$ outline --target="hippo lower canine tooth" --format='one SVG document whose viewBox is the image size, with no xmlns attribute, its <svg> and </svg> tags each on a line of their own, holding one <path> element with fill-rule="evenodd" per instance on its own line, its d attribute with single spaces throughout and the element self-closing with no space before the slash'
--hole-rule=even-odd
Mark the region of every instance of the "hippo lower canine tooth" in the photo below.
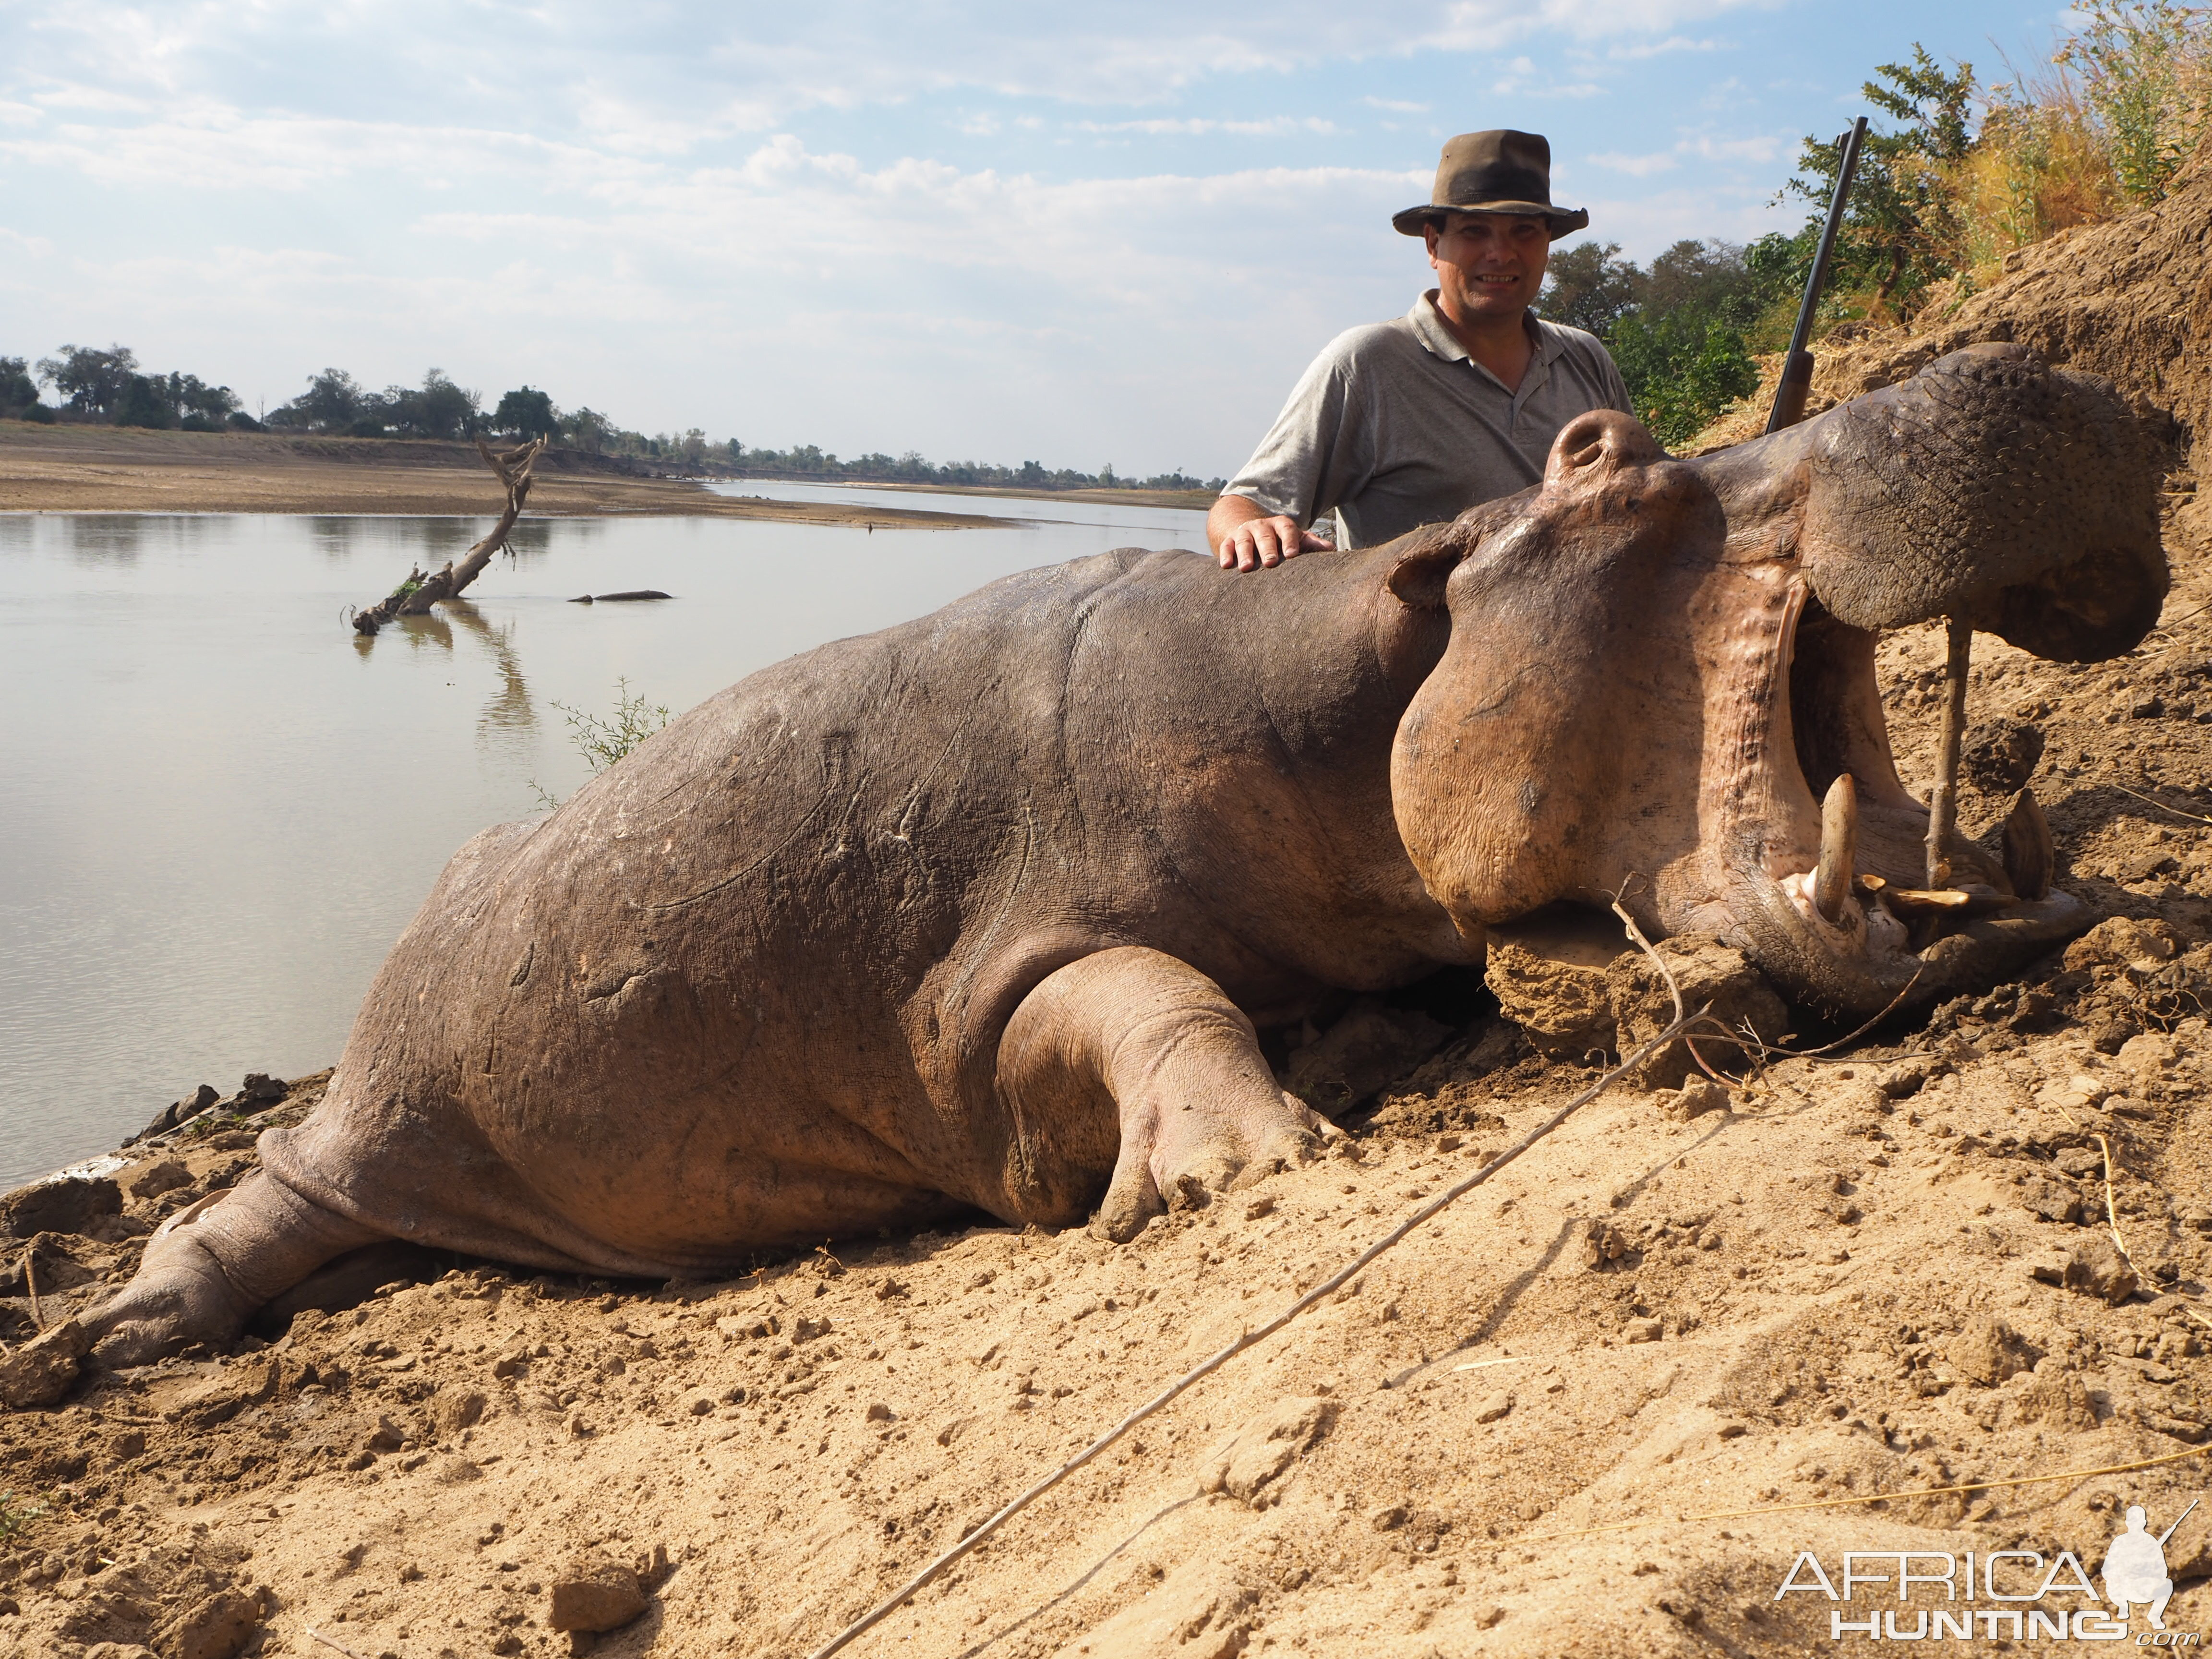
<svg viewBox="0 0 2212 1659">
<path fill-rule="evenodd" d="M 1489 932 L 1553 907 L 1628 907 L 1649 939 L 1718 941 L 1801 1007 L 1862 1018 L 1977 990 L 2087 927 L 2088 907 L 2049 885 L 2048 836 L 2025 797 L 2007 834 L 2008 876 L 1963 837 L 1936 837 L 1960 890 L 1922 896 L 1920 954 L 1882 905 L 1923 886 L 1929 813 L 1898 778 L 1875 668 L 1880 632 L 1948 616 L 2050 659 L 2092 661 L 2130 650 L 2154 623 L 2167 585 L 2149 447 L 2111 385 L 1995 344 L 1968 349 L 1802 424 L 1686 462 L 1612 410 L 1570 422 L 1529 489 L 1377 547 L 1312 554 L 1250 574 L 1221 571 L 1204 551 L 1127 549 L 1008 576 L 918 621 L 788 658 L 693 708 L 540 818 L 489 828 L 459 850 L 374 979 L 322 1100 L 302 1122 L 261 1134 L 259 1170 L 164 1221 L 127 1286 L 81 1317 L 94 1365 L 137 1365 L 196 1342 L 220 1344 L 337 1258 L 394 1241 L 555 1273 L 703 1279 L 740 1273 L 769 1253 L 993 1218 L 1128 1239 L 1266 1175 L 1296 1183 L 1334 1127 L 1276 1076 L 1258 1036 L 1483 960 Z"/>
<path fill-rule="evenodd" d="M 1814 885 L 1814 906 L 1823 919 L 1832 924 L 1838 921 L 1851 887 L 1856 865 L 1857 835 L 1856 788 L 1850 774 L 1839 774 L 1829 787 L 1823 804 L 1820 853 Z"/>
</svg>

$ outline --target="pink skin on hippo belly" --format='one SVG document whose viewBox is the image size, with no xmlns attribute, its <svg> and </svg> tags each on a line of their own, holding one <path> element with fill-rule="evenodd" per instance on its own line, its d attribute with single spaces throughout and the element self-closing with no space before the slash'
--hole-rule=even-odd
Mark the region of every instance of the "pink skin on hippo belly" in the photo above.
<svg viewBox="0 0 2212 1659">
<path fill-rule="evenodd" d="M 458 854 L 372 987 L 322 1105 L 301 1127 L 263 1136 L 263 1172 L 157 1242 L 137 1277 L 91 1322 L 106 1364 L 234 1335 L 253 1309 L 344 1249 L 393 1237 L 553 1269 L 647 1275 L 724 1272 L 756 1252 L 918 1226 L 966 1211 L 1129 1237 L 1169 1201 L 1307 1158 L 1331 1127 L 1279 1088 L 1254 1036 L 1340 990 L 1379 991 L 1480 956 L 1486 927 L 1561 898 L 1600 902 L 1626 885 L 1648 929 L 1731 937 L 1802 1000 L 1870 1013 L 1907 984 L 1932 997 L 2051 945 L 2085 920 L 2064 896 L 2009 906 L 1917 954 L 1856 896 L 1830 921 L 1809 897 L 1822 827 L 1813 791 L 1848 771 L 1864 800 L 1857 869 L 1893 878 L 1927 819 L 1897 781 L 1872 677 L 1873 630 L 1949 611 L 2054 656 L 2109 655 L 2148 628 L 2165 585 L 2148 471 L 2112 389 L 2004 351 L 1961 354 L 1797 430 L 1693 464 L 1668 459 L 1624 416 L 1587 416 L 1560 434 L 1542 486 L 1389 544 L 1237 577 L 1194 553 L 1127 550 L 1007 579 L 915 623 L 799 656 L 702 703 L 544 820 L 486 831 Z M 2032 487 L 1985 454 L 2033 459 Z M 1954 858 L 1997 887 L 1962 842 Z"/>
</svg>

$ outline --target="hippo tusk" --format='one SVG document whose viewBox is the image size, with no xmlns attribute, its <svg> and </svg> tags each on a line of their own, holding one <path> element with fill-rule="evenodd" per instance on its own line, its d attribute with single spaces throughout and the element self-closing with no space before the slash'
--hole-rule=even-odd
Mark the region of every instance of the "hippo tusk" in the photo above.
<svg viewBox="0 0 2212 1659">
<path fill-rule="evenodd" d="M 1856 782 L 1846 772 L 1837 776 L 1827 791 L 1823 803 L 1821 842 L 1814 888 L 1814 902 L 1821 918 L 1832 925 L 1838 921 L 1854 877 L 1858 824 Z"/>
<path fill-rule="evenodd" d="M 1955 823 L 1957 792 L 1972 635 L 1971 624 L 1955 617 L 1948 618 L 1948 648 L 1945 677 L 1945 696 L 1939 735 L 1936 779 L 1930 797 L 1930 814 L 1926 845 L 1926 887 L 1930 890 L 1948 888 L 1951 874 L 1947 848 Z"/>
<path fill-rule="evenodd" d="M 2048 896 L 2055 870 L 2055 847 L 2046 817 L 2032 790 L 2023 788 L 2004 822 L 2002 838 L 2003 866 L 2008 880 L 2020 898 L 2033 902 Z"/>
</svg>

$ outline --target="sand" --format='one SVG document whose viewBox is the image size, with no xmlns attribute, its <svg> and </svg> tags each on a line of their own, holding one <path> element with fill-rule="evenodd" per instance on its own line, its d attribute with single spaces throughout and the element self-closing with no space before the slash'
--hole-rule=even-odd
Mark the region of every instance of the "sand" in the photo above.
<svg viewBox="0 0 2212 1659">
<path fill-rule="evenodd" d="M 502 504 L 499 485 L 468 445 L 424 441 L 295 438 L 271 434 L 205 434 L 0 422 L 0 512 L 252 513 L 496 516 Z M 626 472 L 621 461 L 556 449 L 541 460 L 526 513 L 532 517 L 706 516 L 899 528 L 975 528 L 1004 526 L 1006 519 L 899 507 L 787 501 L 719 495 L 694 481 Z"/>
</svg>

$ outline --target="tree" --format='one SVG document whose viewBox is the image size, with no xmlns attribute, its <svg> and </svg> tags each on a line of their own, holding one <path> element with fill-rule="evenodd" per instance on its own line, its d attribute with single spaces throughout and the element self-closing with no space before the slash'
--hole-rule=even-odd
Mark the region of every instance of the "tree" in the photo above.
<svg viewBox="0 0 2212 1659">
<path fill-rule="evenodd" d="M 412 435 L 442 438 L 472 435 L 483 423 L 478 393 L 458 386 L 441 368 L 429 368 L 420 388 L 389 386 L 380 396 L 364 401 L 363 412 L 400 431 Z"/>
<path fill-rule="evenodd" d="M 161 382 L 139 374 L 128 376 L 113 400 L 112 418 L 117 426 L 166 428 L 173 427 L 178 422 L 174 410 L 164 395 Z"/>
<path fill-rule="evenodd" d="M 608 418 L 586 406 L 579 408 L 565 418 L 564 424 L 571 443 L 584 453 L 595 455 L 601 453 L 607 440 L 614 428 Z M 734 461 L 736 445 L 732 440 L 732 458 Z"/>
<path fill-rule="evenodd" d="M 1668 313 L 1641 311 L 1626 316 L 1616 327 L 1611 346 L 1639 416 L 1663 444 L 1676 445 L 1696 434 L 1731 404 L 1756 390 L 1760 378 L 1740 331 L 1705 310 L 1687 307 Z"/>
<path fill-rule="evenodd" d="M 1911 63 L 1878 65 L 1878 80 L 1862 83 L 1865 97 L 1901 125 L 1893 132 L 1868 131 L 1835 254 L 1835 283 L 1839 289 L 1873 288 L 1869 310 L 1903 313 L 1929 284 L 1960 268 L 1964 232 L 1946 173 L 1965 159 L 1974 143 L 1967 116 L 1977 90 L 1972 66 L 1961 62 L 1948 75 L 1917 42 Z M 1798 195 L 1818 208 L 1801 236 L 1815 240 L 1840 170 L 1842 142 L 1806 137 L 1801 153 L 1802 176 L 1792 178 L 1784 193 Z"/>
<path fill-rule="evenodd" d="M 493 452 L 479 436 L 475 441 L 479 456 L 501 480 L 506 492 L 506 507 L 492 531 L 455 561 L 430 574 L 411 567 L 410 576 L 377 605 L 355 614 L 351 623 L 359 633 L 372 638 L 395 617 L 428 614 L 432 605 L 458 598 L 489 565 L 493 556 L 503 547 L 524 506 L 533 479 L 534 463 L 547 445 L 543 436 L 506 452 Z"/>
<path fill-rule="evenodd" d="M 61 392 L 68 406 L 82 415 L 101 416 L 111 415 L 128 381 L 138 370 L 134 352 L 118 343 L 104 351 L 65 343 L 56 358 L 41 359 L 37 367 L 38 375 Z"/>
<path fill-rule="evenodd" d="M 503 394 L 489 421 L 495 430 L 526 440 L 544 436 L 550 439 L 560 434 L 561 423 L 549 394 L 526 385 Z"/>
<path fill-rule="evenodd" d="M 21 418 L 24 412 L 40 403 L 38 388 L 30 374 L 30 364 L 26 358 L 0 356 L 0 418 Z"/>
<path fill-rule="evenodd" d="M 1634 263 L 1619 260 L 1620 244 L 1585 241 L 1552 254 L 1537 309 L 1548 319 L 1587 331 L 1602 339 L 1608 337 L 1616 320 L 1639 303 L 1640 273 Z"/>
<path fill-rule="evenodd" d="M 2212 10 L 2166 0 L 2078 0 L 2071 9 L 2085 23 L 2057 55 L 2055 62 L 2080 75 L 2089 106 L 2094 111 L 2118 183 L 2131 202 L 2147 205 L 2162 200 L 2173 177 L 2212 127 Z"/>
</svg>

